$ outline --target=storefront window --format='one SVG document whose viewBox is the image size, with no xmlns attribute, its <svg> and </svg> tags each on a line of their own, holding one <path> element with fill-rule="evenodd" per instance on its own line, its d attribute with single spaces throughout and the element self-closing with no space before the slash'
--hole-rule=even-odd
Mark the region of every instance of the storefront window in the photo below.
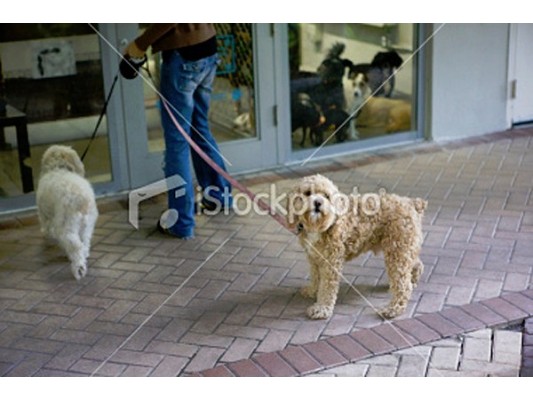
<svg viewBox="0 0 533 400">
<path fill-rule="evenodd" d="M 0 128 L 0 198 L 20 195 L 31 191 L 37 185 L 41 156 L 50 144 L 63 144 L 71 146 L 81 155 L 84 151 L 93 132 L 104 103 L 104 93 L 99 41 L 97 36 L 88 24 L 0 24 L 0 57 L 3 80 L 3 96 L 8 109 L 0 118 L 4 118 L 5 126 Z M 92 183 L 112 181 L 106 122 L 104 118 L 84 162 L 87 177 Z M 10 126 L 9 118 L 23 115 L 26 119 L 27 138 L 31 155 L 25 154 L 24 159 L 20 160 L 19 148 L 22 144 L 15 126 Z"/>
<path fill-rule="evenodd" d="M 410 24 L 289 24 L 289 54 L 291 110 L 292 149 L 297 150 L 333 144 L 363 140 L 416 130 L 414 113 L 416 101 L 416 71 L 412 60 L 414 37 L 414 27 Z"/>
</svg>

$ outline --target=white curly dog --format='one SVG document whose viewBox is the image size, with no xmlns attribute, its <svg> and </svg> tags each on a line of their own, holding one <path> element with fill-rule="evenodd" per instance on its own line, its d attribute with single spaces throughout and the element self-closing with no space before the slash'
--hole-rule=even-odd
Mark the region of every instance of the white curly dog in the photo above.
<svg viewBox="0 0 533 400">
<path fill-rule="evenodd" d="M 87 258 L 89 254 L 91 240 L 98 215 L 94 192 L 90 183 L 84 178 L 85 168 L 77 153 L 71 147 L 59 145 L 53 145 L 46 150 L 42 157 L 40 177 L 36 194 L 36 200 L 41 227 L 41 231 L 48 237 L 57 241 L 70 260 L 72 273 L 77 280 L 83 278 L 87 272 Z"/>
</svg>

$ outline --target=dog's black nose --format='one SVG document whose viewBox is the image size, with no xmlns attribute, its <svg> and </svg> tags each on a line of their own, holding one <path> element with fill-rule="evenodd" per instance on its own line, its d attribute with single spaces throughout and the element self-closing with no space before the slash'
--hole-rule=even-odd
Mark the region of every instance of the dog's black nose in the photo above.
<svg viewBox="0 0 533 400">
<path fill-rule="evenodd" d="M 315 212 L 321 211 L 320 210 L 320 209 L 322 205 L 322 201 L 318 200 L 314 200 L 313 203 L 314 208 Z"/>
</svg>

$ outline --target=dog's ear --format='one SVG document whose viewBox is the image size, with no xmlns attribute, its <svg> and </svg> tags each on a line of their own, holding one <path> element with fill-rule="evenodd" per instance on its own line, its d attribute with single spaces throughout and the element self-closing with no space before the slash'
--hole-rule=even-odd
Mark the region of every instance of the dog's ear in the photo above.
<svg viewBox="0 0 533 400">
<path fill-rule="evenodd" d="M 83 164 L 77 153 L 73 149 L 69 149 L 69 151 L 64 152 L 62 155 L 67 169 L 83 177 L 85 176 L 85 169 Z"/>
</svg>

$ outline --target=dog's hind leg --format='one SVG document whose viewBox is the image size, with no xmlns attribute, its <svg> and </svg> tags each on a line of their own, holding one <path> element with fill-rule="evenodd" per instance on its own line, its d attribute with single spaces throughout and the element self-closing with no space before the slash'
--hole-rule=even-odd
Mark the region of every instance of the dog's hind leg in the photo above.
<svg viewBox="0 0 533 400">
<path fill-rule="evenodd" d="M 387 273 L 389 279 L 390 291 L 392 298 L 388 306 L 378 312 L 384 318 L 393 318 L 398 316 L 404 312 L 407 306 L 412 293 L 413 287 L 412 276 L 413 257 L 409 254 L 398 254 L 393 251 L 386 251 L 384 248 L 384 253 Z"/>
<path fill-rule="evenodd" d="M 82 225 L 80 228 L 80 236 L 83 246 L 83 254 L 85 258 L 88 258 L 91 244 L 91 240 L 93 233 L 97 217 L 97 213 L 92 213 L 84 216 Z"/>
<path fill-rule="evenodd" d="M 60 245 L 66 253 L 71 263 L 71 272 L 78 281 L 85 276 L 87 272 L 86 259 L 84 244 L 80 235 L 80 229 L 83 218 L 80 214 L 72 216 L 65 221 L 64 229 L 61 235 L 56 235 Z"/>
<path fill-rule="evenodd" d="M 86 275 L 87 270 L 86 263 L 86 258 L 84 254 L 84 247 L 78 233 L 72 232 L 66 232 L 65 235 L 58 239 L 61 246 L 65 251 L 71 263 L 71 271 L 75 278 L 78 280 L 82 278 Z"/>
<path fill-rule="evenodd" d="M 413 265 L 411 273 L 411 283 L 413 284 L 413 288 L 416 287 L 422 274 L 424 270 L 424 266 L 421 260 L 417 259 Z"/>
</svg>

